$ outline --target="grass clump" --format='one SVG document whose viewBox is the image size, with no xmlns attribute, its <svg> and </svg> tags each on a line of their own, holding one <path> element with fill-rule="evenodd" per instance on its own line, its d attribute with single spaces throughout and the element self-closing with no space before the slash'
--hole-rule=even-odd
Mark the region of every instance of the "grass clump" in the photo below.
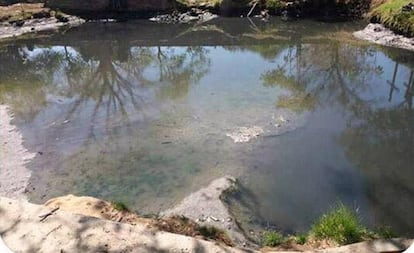
<svg viewBox="0 0 414 253">
<path fill-rule="evenodd" d="M 375 233 L 377 237 L 382 238 L 389 239 L 397 237 L 397 234 L 390 228 L 392 227 L 386 226 L 382 226 L 384 227 L 380 227 L 375 230 Z"/>
<path fill-rule="evenodd" d="M 342 204 L 338 204 L 337 207 L 325 214 L 318 220 L 314 224 L 311 230 L 311 234 L 317 239 L 330 239 L 341 245 L 358 242 L 363 240 L 363 238 L 366 233 L 366 229 L 361 225 L 359 220 L 357 216 L 353 211 Z"/>
<path fill-rule="evenodd" d="M 409 4 L 412 0 L 387 0 L 386 2 L 374 8 L 370 14 L 371 19 L 375 22 L 379 22 L 383 24 L 393 30 L 399 33 L 402 33 L 408 36 L 414 36 L 414 16 L 413 11 L 405 11 L 403 7 Z"/>
<path fill-rule="evenodd" d="M 276 231 L 265 231 L 262 238 L 263 244 L 264 246 L 273 247 L 277 246 L 283 243 L 285 240 L 284 236 L 280 233 Z"/>
<path fill-rule="evenodd" d="M 304 245 L 307 241 L 307 235 L 305 234 L 300 234 L 295 236 L 295 240 L 297 244 Z"/>
<path fill-rule="evenodd" d="M 113 208 L 119 211 L 129 211 L 129 209 L 125 203 L 121 202 L 113 202 L 111 203 L 113 207 Z"/>
</svg>

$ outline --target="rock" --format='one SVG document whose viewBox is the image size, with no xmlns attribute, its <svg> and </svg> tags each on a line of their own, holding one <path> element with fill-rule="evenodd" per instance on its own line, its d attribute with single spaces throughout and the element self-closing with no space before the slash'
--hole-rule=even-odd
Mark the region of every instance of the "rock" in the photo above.
<svg viewBox="0 0 414 253">
<path fill-rule="evenodd" d="M 225 134 L 229 137 L 232 138 L 235 143 L 241 143 L 248 142 L 253 138 L 255 138 L 259 136 L 264 133 L 263 129 L 262 128 L 257 126 L 254 126 L 249 128 L 247 127 L 241 127 L 233 132 Z"/>
<path fill-rule="evenodd" d="M 12 24 L 18 27 L 22 27 L 25 23 L 25 21 L 23 20 L 19 20 L 12 22 Z"/>
<path fill-rule="evenodd" d="M 379 32 L 383 31 L 382 27 L 376 26 L 378 27 L 376 27 L 373 29 L 375 32 Z"/>
<path fill-rule="evenodd" d="M 408 3 L 408 4 L 402 7 L 402 11 L 405 12 L 410 12 L 414 11 L 414 3 Z"/>
<path fill-rule="evenodd" d="M 289 14 L 287 10 L 285 10 L 281 12 L 281 20 L 286 21 L 288 21 L 290 19 Z"/>
<path fill-rule="evenodd" d="M 177 205 L 171 209 L 161 212 L 161 216 L 165 217 L 182 216 L 195 220 L 199 224 L 204 226 L 207 225 L 212 225 L 227 232 L 234 243 L 241 245 L 246 239 L 236 222 L 232 217 L 226 205 L 221 200 L 226 192 L 236 188 L 236 179 L 230 176 L 225 176 L 211 182 L 207 187 L 203 188 L 198 191 L 191 194 L 185 198 Z M 226 222 L 219 222 L 223 220 Z"/>
<path fill-rule="evenodd" d="M 389 29 L 386 28 L 380 24 L 369 24 L 366 28 L 360 31 L 353 33 L 353 35 L 357 38 L 369 41 L 378 44 L 382 45 L 395 47 L 402 48 L 414 51 L 414 38 L 408 38 L 401 35 L 396 34 Z"/>
<path fill-rule="evenodd" d="M 16 37 L 24 34 L 33 32 L 38 31 L 50 31 L 59 29 L 61 27 L 71 27 L 78 26 L 86 21 L 82 19 L 74 16 L 64 15 L 64 20 L 59 21 L 57 18 L 53 17 L 37 19 L 29 19 L 16 23 L 14 23 L 12 27 L 0 26 L 0 39 L 3 39 L 12 37 Z"/>
<path fill-rule="evenodd" d="M 41 223 L 38 216 L 51 210 L 50 207 L 31 204 L 25 201 L 18 201 L 0 197 L 1 220 L 0 225 L 1 237 L 5 244 L 14 252 L 41 252 L 45 253 L 68 252 L 80 252 L 84 253 L 103 252 L 186 252 L 224 253 L 228 252 L 239 253 L 246 252 L 239 249 L 218 245 L 217 243 L 177 234 L 157 230 L 148 226 L 148 224 L 139 222 L 133 225 L 74 213 L 69 210 L 63 210 L 63 204 L 60 209 Z M 0 247 L 0 252 L 7 253 L 7 249 Z M 95 207 L 91 202 L 90 211 Z"/>
<path fill-rule="evenodd" d="M 170 24 L 179 23 L 187 23 L 196 22 L 200 23 L 202 22 L 206 22 L 215 18 L 219 16 L 216 15 L 206 11 L 202 11 L 198 9 L 193 9 L 189 11 L 184 13 L 173 12 L 172 14 L 158 15 L 149 19 L 151 21 L 161 23 L 166 23 Z"/>
<path fill-rule="evenodd" d="M 5 253 L 13 253 L 5 244 L 2 239 L 0 235 L 0 252 Z"/>
</svg>

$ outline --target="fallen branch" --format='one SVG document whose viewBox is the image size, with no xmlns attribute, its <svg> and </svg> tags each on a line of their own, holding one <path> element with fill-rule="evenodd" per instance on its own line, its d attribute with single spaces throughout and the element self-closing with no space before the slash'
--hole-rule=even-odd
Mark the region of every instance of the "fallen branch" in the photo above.
<svg viewBox="0 0 414 253">
<path fill-rule="evenodd" d="M 251 17 L 250 16 L 256 7 L 258 3 L 258 1 L 256 1 L 253 5 L 249 12 L 248 11 L 247 17 Z"/>
<path fill-rule="evenodd" d="M 39 216 L 40 219 L 41 217 L 40 222 L 42 222 L 48 217 L 54 213 L 58 210 L 59 210 L 59 207 L 57 207 L 53 209 L 47 213 L 40 215 Z"/>
<path fill-rule="evenodd" d="M 50 234 L 59 229 L 63 226 L 61 225 L 60 225 L 56 227 L 47 233 L 46 236 L 50 235 Z"/>
</svg>

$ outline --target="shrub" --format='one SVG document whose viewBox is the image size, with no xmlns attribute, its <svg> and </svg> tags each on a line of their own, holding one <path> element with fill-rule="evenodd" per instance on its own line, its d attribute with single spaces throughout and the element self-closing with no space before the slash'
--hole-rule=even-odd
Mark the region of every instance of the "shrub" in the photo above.
<svg viewBox="0 0 414 253">
<path fill-rule="evenodd" d="M 341 245 L 357 242 L 362 240 L 366 230 L 361 224 L 356 214 L 351 210 L 342 204 L 339 204 L 337 207 L 322 216 L 312 227 L 311 232 L 316 239 L 330 239 L 336 242 Z"/>
<path fill-rule="evenodd" d="M 274 247 L 279 245 L 283 243 L 284 242 L 284 238 L 282 234 L 278 232 L 274 231 L 265 231 L 263 234 L 263 245 L 265 246 Z"/>
</svg>

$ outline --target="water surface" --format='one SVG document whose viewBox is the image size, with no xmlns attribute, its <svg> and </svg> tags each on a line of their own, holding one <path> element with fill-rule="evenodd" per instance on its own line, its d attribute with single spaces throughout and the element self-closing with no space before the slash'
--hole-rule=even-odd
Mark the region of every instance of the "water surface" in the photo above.
<svg viewBox="0 0 414 253">
<path fill-rule="evenodd" d="M 10 106 L 15 116 L 14 122 L 25 137 L 25 146 L 39 154 L 29 165 L 33 172 L 28 193 L 30 200 L 40 203 L 52 197 L 71 193 L 121 201 L 141 213 L 153 213 L 171 207 L 191 192 L 220 176 L 233 175 L 239 179 L 244 189 L 236 199 L 233 210 L 247 228 L 271 226 L 286 232 L 305 231 L 313 220 L 340 200 L 359 212 L 364 222 L 371 227 L 388 225 L 401 234 L 414 235 L 414 187 L 411 182 L 414 178 L 414 136 L 413 85 L 414 56 L 412 52 L 376 46 L 352 39 L 351 33 L 364 25 L 357 23 L 326 24 L 309 21 L 287 23 L 276 20 L 266 23 L 259 20 L 237 19 L 218 19 L 201 25 L 159 25 L 143 21 L 114 24 L 93 23 L 53 36 L 0 44 L 0 102 Z M 243 127 L 260 126 L 266 133 L 247 143 L 235 143 L 226 134 Z"/>
</svg>

